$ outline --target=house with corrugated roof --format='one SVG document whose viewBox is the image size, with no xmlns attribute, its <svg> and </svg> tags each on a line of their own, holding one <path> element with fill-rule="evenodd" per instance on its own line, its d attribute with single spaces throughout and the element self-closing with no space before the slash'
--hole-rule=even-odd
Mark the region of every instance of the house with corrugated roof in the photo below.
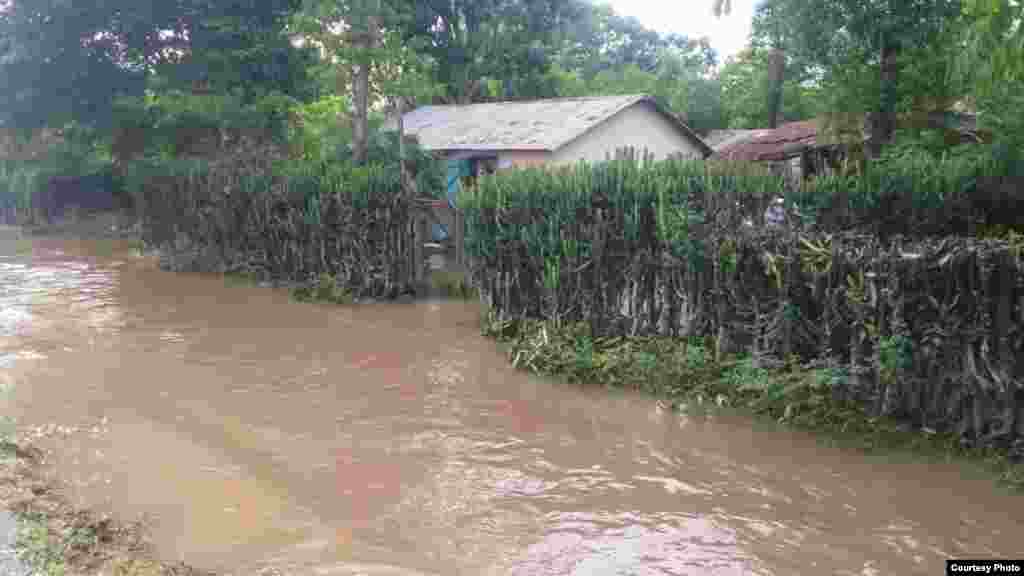
<svg viewBox="0 0 1024 576">
<path fill-rule="evenodd" d="M 843 148 L 823 137 L 820 120 L 806 120 L 783 124 L 774 129 L 716 131 L 708 136 L 713 140 L 714 157 L 722 160 L 766 163 L 782 171 L 784 175 L 796 181 L 817 174 L 826 172 L 838 164 Z"/>
<path fill-rule="evenodd" d="M 488 156 L 496 158 L 500 165 L 524 166 L 542 164 L 565 164 L 579 161 L 600 162 L 620 147 L 645 148 L 657 158 L 680 154 L 702 158 L 711 155 L 711 148 L 677 116 L 648 95 L 627 95 L 484 103 L 465 105 L 424 106 L 404 114 L 403 120 L 406 133 L 417 137 L 421 147 L 450 156 Z"/>
<path fill-rule="evenodd" d="M 676 115 L 648 95 L 635 95 L 565 98 L 524 101 L 481 103 L 466 105 L 433 105 L 421 107 L 402 115 L 404 133 L 416 138 L 420 147 L 448 160 L 448 203 L 454 207 L 457 193 L 462 183 L 482 173 L 491 173 L 505 168 L 572 164 L 580 161 L 601 162 L 615 155 L 618 149 L 630 147 L 646 151 L 657 160 L 677 156 L 703 159 L 711 155 L 712 149 Z M 435 241 L 447 237 L 445 226 L 437 225 L 434 232 Z M 397 121 L 391 118 L 384 129 L 396 130 Z"/>
<path fill-rule="evenodd" d="M 403 115 L 403 127 L 406 134 L 416 137 L 420 146 L 449 160 L 450 173 L 454 178 L 512 167 L 571 164 L 579 161 L 602 162 L 622 147 L 645 149 L 657 159 L 673 156 L 705 158 L 712 153 L 711 148 L 677 116 L 646 94 L 537 100 L 533 101 L 484 103 L 465 105 L 424 106 Z"/>
<path fill-rule="evenodd" d="M 786 175 L 798 179 L 825 173 L 838 166 L 847 148 L 833 137 L 827 137 L 823 129 L 823 120 L 813 119 L 783 124 L 774 129 L 734 130 L 716 130 L 708 134 L 707 141 L 714 151 L 713 157 L 726 160 L 767 163 L 783 170 Z M 977 116 L 951 111 L 934 111 L 918 114 L 904 120 L 905 125 L 944 131 L 948 145 L 984 141 L 984 135 L 977 130 Z M 866 142 L 870 137 L 870 126 L 865 118 L 863 132 L 859 141 Z"/>
</svg>

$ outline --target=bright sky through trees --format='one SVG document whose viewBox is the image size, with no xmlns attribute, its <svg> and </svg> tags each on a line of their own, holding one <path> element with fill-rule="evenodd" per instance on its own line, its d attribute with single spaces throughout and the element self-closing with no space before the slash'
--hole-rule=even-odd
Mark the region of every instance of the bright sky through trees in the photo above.
<svg viewBox="0 0 1024 576">
<path fill-rule="evenodd" d="M 732 0 L 732 12 L 728 17 L 716 18 L 712 13 L 712 3 L 708 0 L 598 0 L 594 3 L 609 3 L 619 14 L 636 17 L 643 25 L 662 33 L 677 33 L 693 38 L 707 36 L 722 60 L 744 49 L 750 30 L 754 7 L 758 0 Z"/>
</svg>

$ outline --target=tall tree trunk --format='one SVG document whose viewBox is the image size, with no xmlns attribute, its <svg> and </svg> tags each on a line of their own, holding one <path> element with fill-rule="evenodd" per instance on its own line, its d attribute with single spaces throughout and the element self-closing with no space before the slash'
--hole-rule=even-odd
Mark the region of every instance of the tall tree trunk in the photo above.
<svg viewBox="0 0 1024 576">
<path fill-rule="evenodd" d="M 370 53 L 376 45 L 378 29 L 377 14 L 369 14 L 367 18 L 367 29 L 357 36 L 356 45 L 360 48 L 353 80 L 353 101 L 355 109 L 353 128 L 353 162 L 357 165 L 362 165 L 367 161 L 368 138 L 369 75 L 372 63 Z"/>
<path fill-rule="evenodd" d="M 869 148 L 872 157 L 877 157 L 885 144 L 891 140 L 895 127 L 896 105 L 896 87 L 898 72 L 897 58 L 898 51 L 894 41 L 887 36 L 883 36 L 880 52 L 880 83 L 879 106 L 872 118 L 871 134 Z"/>
<path fill-rule="evenodd" d="M 768 127 L 772 129 L 777 127 L 782 105 L 783 85 L 785 74 L 785 53 L 781 48 L 775 47 L 769 55 L 768 74 L 769 78 L 767 110 L 768 108 Z"/>
<path fill-rule="evenodd" d="M 353 102 L 354 106 L 353 137 L 353 161 L 357 166 L 366 163 L 368 143 L 368 114 L 369 92 L 369 60 L 368 55 L 364 53 L 355 67 L 353 74 Z M 369 45 L 368 34 L 361 37 L 358 44 L 362 50 L 368 52 Z"/>
<path fill-rule="evenodd" d="M 367 155 L 368 139 L 368 106 L 369 68 L 368 63 L 358 64 L 354 73 L 353 92 L 353 102 L 355 107 L 353 127 L 353 162 L 358 165 L 365 163 Z"/>
</svg>

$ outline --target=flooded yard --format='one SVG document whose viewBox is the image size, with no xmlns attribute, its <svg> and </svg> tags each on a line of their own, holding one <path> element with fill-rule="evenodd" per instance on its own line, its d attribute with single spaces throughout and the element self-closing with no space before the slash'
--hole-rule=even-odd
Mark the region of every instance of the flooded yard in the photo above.
<svg viewBox="0 0 1024 576">
<path fill-rule="evenodd" d="M 948 558 L 1024 556 L 1024 497 L 1007 493 L 956 465 L 924 463 L 903 457 L 873 457 L 823 446 L 810 436 L 730 416 L 690 416 L 670 412 L 645 395 L 552 383 L 514 371 L 493 344 L 479 336 L 476 304 L 440 302 L 333 307 L 293 303 L 286 292 L 233 284 L 220 277 L 165 273 L 118 241 L 104 243 L 38 238 L 29 243 L 0 240 L 0 384 L 10 389 L 2 409 L 49 454 L 46 470 L 74 504 L 109 513 L 127 523 L 144 517 L 161 558 L 239 575 L 273 567 L 287 574 L 424 575 L 941 574 Z"/>
</svg>

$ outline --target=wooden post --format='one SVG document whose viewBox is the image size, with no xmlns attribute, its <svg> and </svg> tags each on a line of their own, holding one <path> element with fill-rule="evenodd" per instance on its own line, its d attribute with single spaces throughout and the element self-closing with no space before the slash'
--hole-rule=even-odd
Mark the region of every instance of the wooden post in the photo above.
<svg viewBox="0 0 1024 576">
<path fill-rule="evenodd" d="M 393 220 L 389 225 L 391 229 L 391 235 L 393 246 L 393 254 L 392 259 L 395 272 L 395 282 L 403 290 L 409 285 L 409 276 L 406 269 L 407 258 L 405 258 L 404 244 L 407 238 L 403 233 L 404 227 Z M 400 222 L 404 222 L 407 212 L 397 219 Z M 405 206 L 404 211 L 409 210 Z"/>
<path fill-rule="evenodd" d="M 1013 254 L 1007 249 L 997 261 L 1000 268 L 993 273 L 998 275 L 998 289 L 992 296 L 997 299 L 996 310 L 993 316 L 992 339 L 995 349 L 996 370 L 1000 373 L 1001 379 L 1008 375 L 1012 375 L 1015 368 L 1015 359 L 1009 336 L 1012 324 L 1013 308 L 1013 295 L 1016 278 L 1016 260 Z M 1003 387 L 1002 409 L 1006 411 L 1005 424 L 1007 429 L 1012 430 L 1021 423 L 1014 424 L 1017 417 L 1015 410 L 1016 387 L 1007 382 Z"/>
<path fill-rule="evenodd" d="M 761 326 L 762 318 L 760 310 L 760 303 L 756 294 L 752 299 L 754 321 L 752 333 L 751 356 L 754 367 L 760 367 L 762 358 L 761 341 Z"/>
<path fill-rule="evenodd" d="M 424 246 L 427 236 L 426 232 L 425 219 L 418 209 L 415 216 L 415 241 L 413 249 L 414 271 L 414 278 L 418 284 L 424 281 Z"/>
<path fill-rule="evenodd" d="M 883 377 L 882 345 L 892 336 L 882 297 L 880 285 L 883 280 L 879 279 L 875 276 L 865 275 L 869 278 L 865 284 L 869 294 L 870 310 L 875 319 L 876 329 L 876 334 L 872 342 L 873 354 L 872 363 L 872 379 L 871 383 L 877 395 L 875 410 L 875 416 L 881 416 L 889 414 L 891 409 L 890 400 L 890 387 L 896 383 L 890 381 L 892 375 L 888 374 Z"/>
<path fill-rule="evenodd" d="M 420 263 L 422 244 L 418 223 L 419 221 L 419 211 L 414 209 L 409 223 L 410 229 L 410 245 L 409 249 L 410 267 L 410 280 L 414 282 L 418 282 L 418 277 L 417 267 Z"/>
<path fill-rule="evenodd" d="M 795 309 L 797 305 L 792 296 L 792 289 L 799 281 L 800 268 L 799 255 L 791 246 L 785 262 L 784 284 L 781 289 L 782 308 L 780 354 L 783 360 L 787 361 L 794 352 L 794 321 Z"/>
<path fill-rule="evenodd" d="M 455 249 L 456 263 L 460 269 L 464 268 L 465 263 L 464 244 L 465 240 L 464 215 L 461 211 L 453 208 L 455 236 L 454 240 L 455 244 Z"/>
</svg>

